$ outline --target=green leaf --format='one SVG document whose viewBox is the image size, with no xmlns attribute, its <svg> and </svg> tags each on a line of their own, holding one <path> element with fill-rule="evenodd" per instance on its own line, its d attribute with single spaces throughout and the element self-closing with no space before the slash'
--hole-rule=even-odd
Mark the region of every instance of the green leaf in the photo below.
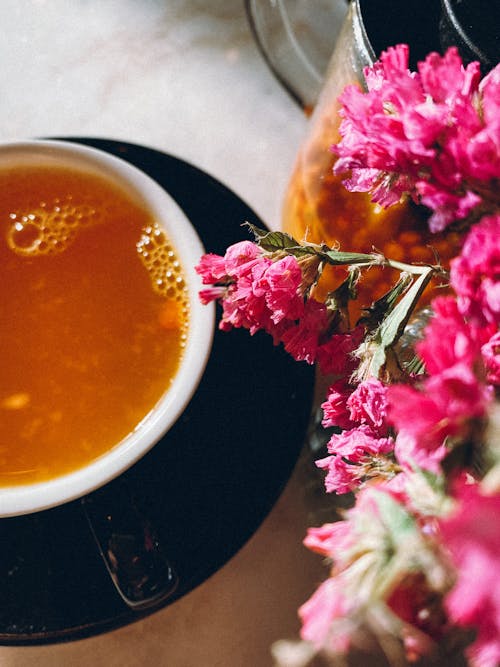
<svg viewBox="0 0 500 667">
<path fill-rule="evenodd" d="M 408 534 L 415 531 L 415 521 L 402 505 L 400 504 L 388 493 L 380 491 L 373 491 L 373 493 L 381 521 L 387 529 L 391 537 L 393 543 L 397 544 L 405 539 Z"/>
<path fill-rule="evenodd" d="M 374 302 L 365 310 L 366 314 L 360 318 L 359 322 L 367 325 L 369 329 L 373 329 L 381 323 L 383 319 L 394 307 L 398 299 L 413 282 L 412 276 L 407 273 L 402 273 L 399 278 L 397 283 L 379 299 Z"/>
<path fill-rule="evenodd" d="M 446 479 L 444 475 L 435 473 L 422 468 L 418 468 L 418 473 L 423 477 L 430 488 L 435 492 L 439 493 L 443 495 L 446 493 Z"/>
<path fill-rule="evenodd" d="M 415 375 L 419 375 L 425 372 L 425 365 L 422 359 L 418 355 L 414 355 L 408 363 L 404 364 L 404 367 L 407 373 Z"/>
<path fill-rule="evenodd" d="M 385 260 L 381 255 L 373 253 L 371 254 L 338 251 L 331 249 L 318 251 L 318 253 L 324 261 L 334 266 L 343 265 L 368 264 L 383 264 Z"/>
<path fill-rule="evenodd" d="M 357 296 L 356 285 L 358 277 L 355 273 L 349 272 L 348 277 L 333 291 L 328 294 L 325 304 L 333 310 L 338 309 L 344 310 L 347 309 L 349 300 L 354 300 Z"/>
<path fill-rule="evenodd" d="M 315 255 L 327 263 L 336 266 L 345 265 L 368 264 L 374 263 L 383 264 L 385 260 L 382 255 L 373 253 L 371 254 L 348 252 L 343 252 L 328 248 L 328 246 L 321 246 L 313 244 L 302 244 L 290 235 L 284 232 L 263 230 L 250 223 L 245 223 L 254 235 L 256 241 L 260 247 L 269 252 L 285 251 L 296 256 L 311 255 Z"/>
<path fill-rule="evenodd" d="M 291 236 L 283 232 L 263 230 L 249 223 L 246 223 L 252 232 L 258 245 L 265 250 L 271 252 L 281 250 L 287 250 L 291 248 L 300 248 L 300 244 Z"/>
<path fill-rule="evenodd" d="M 419 276 L 394 308 L 384 319 L 377 330 L 374 339 L 378 343 L 377 348 L 372 360 L 371 369 L 374 376 L 377 377 L 386 360 L 386 349 L 392 346 L 402 334 L 407 323 L 414 309 L 424 290 L 430 281 L 435 271 L 432 267 L 428 267 L 426 271 L 419 275 Z"/>
</svg>

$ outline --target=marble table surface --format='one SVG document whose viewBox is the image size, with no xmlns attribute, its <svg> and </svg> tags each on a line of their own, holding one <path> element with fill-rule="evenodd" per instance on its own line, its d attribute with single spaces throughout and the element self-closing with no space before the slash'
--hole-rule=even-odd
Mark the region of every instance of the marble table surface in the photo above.
<svg viewBox="0 0 500 667">
<path fill-rule="evenodd" d="M 308 122 L 269 72 L 251 37 L 242 0 L 19 0 L 2 0 L 0 7 L 0 91 L 0 140 L 48 136 L 93 136 L 143 144 L 170 153 L 201 167 L 233 190 L 271 227 L 279 226 L 281 199 L 297 149 Z M 243 549 L 205 583 L 173 605 L 141 621 L 100 636 L 64 644 L 34 647 L 0 647 L 1 667 L 51 667 L 168 665 L 174 667 L 265 667 L 272 664 L 269 647 L 277 638 L 294 637 L 298 629 L 296 611 L 323 576 L 319 559 L 307 553 L 300 543 L 309 520 L 300 471 L 298 467 L 273 511 Z"/>
<path fill-rule="evenodd" d="M 278 222 L 281 196 L 307 120 L 273 78 L 255 47 L 241 0 L 53 0 L 2 0 L 0 7 L 0 41 L 2 105 L 0 111 L 0 140 L 52 135 L 97 136 L 136 142 L 172 153 L 208 171 L 249 203 L 270 224 Z"/>
</svg>

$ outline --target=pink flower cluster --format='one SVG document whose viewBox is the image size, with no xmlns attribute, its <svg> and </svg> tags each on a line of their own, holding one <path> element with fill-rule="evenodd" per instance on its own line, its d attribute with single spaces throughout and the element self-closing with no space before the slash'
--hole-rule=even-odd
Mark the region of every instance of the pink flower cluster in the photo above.
<svg viewBox="0 0 500 667">
<path fill-rule="evenodd" d="M 494 395 L 493 388 L 500 378 L 500 337 L 498 331 L 500 312 L 498 301 L 500 269 L 500 215 L 485 218 L 472 228 L 464 243 L 461 255 L 452 261 L 451 281 L 458 297 L 438 297 L 433 302 L 434 315 L 426 329 L 425 339 L 416 347 L 425 364 L 427 375 L 412 386 L 407 384 L 392 385 L 388 390 L 388 419 L 397 431 L 395 454 L 401 466 L 408 468 L 417 466 L 435 472 L 439 471 L 441 461 L 451 448 L 450 443 L 467 440 L 475 420 L 485 417 Z"/>
<path fill-rule="evenodd" d="M 380 478 L 386 473 L 390 479 L 393 475 L 391 462 L 386 455 L 393 451 L 394 443 L 389 433 L 389 425 L 386 419 L 387 405 L 387 386 L 377 379 L 371 377 L 354 388 L 345 381 L 338 381 L 329 388 L 327 399 L 322 405 L 323 413 L 323 426 L 328 427 L 335 426 L 344 429 L 339 433 L 332 434 L 327 446 L 330 455 L 316 462 L 318 467 L 327 471 L 325 482 L 327 492 L 347 493 L 356 489 L 367 479 Z"/>
<path fill-rule="evenodd" d="M 350 191 L 372 192 L 373 200 L 386 207 L 396 203 L 406 194 L 433 210 L 429 222 L 431 231 L 440 231 L 454 221 L 465 218 L 475 209 L 490 210 L 491 203 L 486 195 L 497 190 L 500 177 L 500 65 L 481 81 L 478 63 L 471 63 L 465 69 L 456 48 L 450 48 L 444 56 L 432 53 L 418 65 L 418 73 L 408 70 L 409 52 L 407 45 L 399 45 L 382 53 L 380 60 L 364 71 L 368 92 L 363 92 L 355 85 L 347 86 L 340 98 L 342 104 L 341 141 L 331 149 L 339 156 L 334 168 L 336 174 L 350 172 L 350 177 L 343 182 Z"/>
<path fill-rule="evenodd" d="M 323 525 L 318 528 L 310 528 L 303 543 L 311 550 L 335 562 L 330 577 L 320 585 L 311 598 L 298 610 L 302 623 L 301 635 L 303 639 L 312 643 L 317 647 L 333 653 L 342 653 L 348 650 L 351 640 L 349 627 L 332 632 L 332 625 L 340 622 L 349 615 L 354 606 L 354 600 L 347 598 L 344 583 L 340 574 L 350 563 L 345 556 L 352 545 L 354 538 L 352 524 L 347 520 Z"/>
<path fill-rule="evenodd" d="M 252 335 L 261 330 L 271 335 L 276 345 L 282 343 L 287 351 L 294 359 L 312 364 L 317 362 L 325 373 L 345 373 L 354 366 L 350 355 L 360 342 L 362 333 L 359 329 L 342 335 L 333 333 L 332 314 L 326 305 L 311 298 L 305 298 L 305 293 L 311 285 L 311 278 L 305 279 L 301 263 L 294 256 L 264 252 L 255 242 L 243 241 L 229 247 L 224 256 L 209 254 L 204 255 L 196 268 L 207 288 L 200 291 L 201 302 L 220 301 L 223 311 L 219 326 L 224 331 L 234 328 L 247 328 Z"/>
<path fill-rule="evenodd" d="M 479 324 L 490 323 L 500 325 L 500 214 L 484 217 L 479 223 L 473 226 L 465 241 L 460 256 L 451 261 L 451 284 L 458 298 L 458 307 L 460 311 L 468 320 Z"/>
<path fill-rule="evenodd" d="M 318 609 L 336 628 L 340 617 L 353 614 L 353 601 L 345 595 L 345 573 L 355 570 L 354 562 L 346 564 L 344 554 L 354 543 L 355 531 L 362 515 L 376 521 L 376 513 L 365 501 L 375 492 L 387 494 L 421 525 L 424 551 L 428 548 L 430 553 L 442 552 L 442 562 L 449 557 L 455 568 L 456 584 L 446 596 L 446 584 L 437 591 L 428 583 L 426 569 L 410 568 L 385 597 L 386 606 L 405 624 L 405 645 L 410 655 L 419 656 L 454 627 L 475 628 L 477 635 L 468 652 L 475 667 L 496 667 L 500 662 L 500 587 L 498 583 L 500 540 L 496 525 L 500 506 L 500 492 L 488 497 L 482 494 L 477 481 L 468 485 L 461 482 L 451 494 L 456 507 L 451 515 L 444 514 L 438 521 L 419 509 L 419 499 L 411 498 L 411 482 L 421 470 L 439 480 L 444 474 L 441 465 L 445 456 L 463 442 L 469 447 L 483 447 L 477 439 L 482 430 L 478 425 L 486 421 L 500 380 L 500 320 L 496 297 L 500 273 L 500 215 L 486 217 L 471 229 L 464 243 L 462 254 L 453 261 L 452 284 L 458 295 L 435 298 L 432 304 L 433 315 L 417 348 L 425 367 L 425 374 L 410 378 L 406 383 L 386 385 L 373 377 L 354 386 L 344 379 L 332 383 L 323 406 L 323 426 L 343 429 L 332 436 L 328 444 L 329 455 L 316 464 L 326 471 L 326 491 L 340 493 L 357 491 L 356 504 L 344 521 L 310 530 L 304 543 L 311 549 L 329 557 L 334 563 L 330 578 L 301 609 L 304 638 L 322 645 L 327 650 L 339 650 L 314 616 Z M 334 632 L 342 646 L 349 642 L 348 630 Z M 461 474 L 466 462 L 453 474 Z"/>
<path fill-rule="evenodd" d="M 400 359 L 395 340 L 406 321 L 407 293 L 375 318 L 365 317 L 355 329 L 348 330 L 342 311 L 335 310 L 335 293 L 323 303 L 315 300 L 310 293 L 329 254 L 312 246 L 305 250 L 268 240 L 263 246 L 246 241 L 230 246 L 224 255 L 206 254 L 196 267 L 206 287 L 199 294 L 205 304 L 215 300 L 222 306 L 221 329 L 244 328 L 268 333 L 296 359 L 317 364 L 323 373 L 332 376 L 323 409 L 323 426 L 335 429 L 327 444 L 328 455 L 315 463 L 325 472 L 326 491 L 341 494 L 354 492 L 355 503 L 341 521 L 310 529 L 304 544 L 331 562 L 330 576 L 300 609 L 303 639 L 316 649 L 334 653 L 347 651 L 359 625 L 379 615 L 374 626 L 394 630 L 412 660 L 448 641 L 455 646 L 471 628 L 476 634 L 467 652 L 474 667 L 497 667 L 500 663 L 500 533 L 496 528 L 500 507 L 500 448 L 489 441 L 488 421 L 497 414 L 500 380 L 500 220 L 498 190 L 500 182 L 500 65 L 481 81 L 476 62 L 464 68 L 455 48 L 442 55 L 430 54 L 414 73 L 408 70 L 408 47 L 398 46 L 383 54 L 380 61 L 365 71 L 368 93 L 349 86 L 342 95 L 343 114 L 336 172 L 351 171 L 347 189 L 372 192 L 375 201 L 387 207 L 407 194 L 433 211 L 429 223 L 432 231 L 441 231 L 452 222 L 466 218 L 470 228 L 460 255 L 451 261 L 450 286 L 455 294 L 433 299 L 432 316 L 415 348 L 416 360 Z M 381 364 L 365 364 L 373 349 L 384 354 Z M 475 463 L 491 468 L 483 481 Z M 368 377 L 369 369 L 381 377 Z M 398 265 L 412 275 L 411 267 Z"/>
<path fill-rule="evenodd" d="M 290 324 L 304 315 L 305 307 L 304 300 L 299 290 L 302 278 L 301 270 L 295 258 L 288 256 L 274 262 L 255 244 L 249 241 L 242 241 L 229 247 L 223 257 L 213 254 L 204 255 L 196 268 L 204 283 L 213 286 L 200 292 L 200 297 L 204 303 L 221 299 L 223 306 L 223 314 L 219 327 L 224 330 L 242 327 L 247 328 L 252 334 L 262 329 L 279 339 Z"/>
<path fill-rule="evenodd" d="M 408 654 L 416 658 L 425 654 L 434 641 L 440 641 L 447 630 L 444 610 L 435 601 L 440 599 L 445 585 L 440 566 L 435 556 L 435 545 L 426 543 L 421 537 L 417 522 L 399 503 L 398 498 L 386 488 L 366 487 L 357 496 L 356 506 L 346 512 L 344 520 L 309 529 L 304 544 L 313 551 L 327 558 L 332 565 L 329 579 L 320 586 L 310 600 L 298 610 L 302 621 L 302 637 L 327 653 L 345 652 L 353 642 L 361 611 L 368 605 L 376 605 L 388 625 L 392 622 L 391 617 L 396 616 L 404 628 Z M 405 564 L 406 572 L 389 566 L 390 560 L 396 553 Z M 425 561 L 432 570 L 427 576 L 419 570 L 420 561 Z M 373 583 L 370 587 L 365 584 L 367 578 Z M 398 533 L 404 525 L 404 537 Z"/>
<path fill-rule="evenodd" d="M 477 637 L 468 652 L 473 664 L 482 667 L 497 667 L 500 663 L 500 587 L 498 581 L 500 569 L 500 532 L 498 528 L 498 519 L 500 515 L 500 494 L 489 496 L 482 494 L 476 485 L 467 485 L 462 480 L 455 492 L 457 504 L 452 514 L 440 521 L 440 535 L 443 545 L 448 549 L 457 572 L 457 582 L 447 597 L 446 604 L 450 617 L 457 625 L 476 629 Z"/>
<path fill-rule="evenodd" d="M 488 345 L 496 332 L 496 328 L 490 327 L 480 328 L 467 323 L 458 310 L 456 300 L 451 297 L 440 297 L 433 301 L 434 316 L 426 329 L 426 338 L 418 346 L 419 353 L 426 365 L 428 374 L 412 386 L 407 384 L 394 384 L 388 388 L 388 419 L 397 431 L 395 454 L 400 465 L 406 469 L 420 468 L 439 473 L 440 463 L 456 442 L 463 442 L 469 436 L 475 420 L 484 417 L 493 398 L 492 390 L 486 379 L 482 357 L 482 347 Z"/>
<path fill-rule="evenodd" d="M 388 386 L 373 377 L 353 387 L 346 379 L 337 380 L 329 389 L 327 399 L 323 404 L 323 426 L 343 429 L 332 435 L 328 443 L 329 456 L 316 462 L 319 467 L 327 471 L 325 482 L 327 492 L 346 493 L 355 490 L 369 480 L 391 481 L 399 471 L 409 471 L 419 468 L 439 474 L 441 461 L 451 449 L 453 442 L 466 440 L 477 419 L 485 418 L 493 396 L 492 384 L 497 384 L 500 377 L 500 303 L 497 299 L 500 271 L 500 215 L 485 218 L 473 227 L 465 241 L 461 255 L 452 261 L 452 283 L 458 297 L 438 297 L 433 302 L 434 315 L 426 328 L 425 337 L 416 347 L 426 367 L 426 375 L 415 378 L 413 382 Z"/>
</svg>

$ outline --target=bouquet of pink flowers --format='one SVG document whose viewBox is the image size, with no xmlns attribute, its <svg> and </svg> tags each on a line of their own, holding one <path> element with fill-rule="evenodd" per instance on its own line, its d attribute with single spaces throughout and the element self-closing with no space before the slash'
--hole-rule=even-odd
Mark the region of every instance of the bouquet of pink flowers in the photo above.
<svg viewBox="0 0 500 667">
<path fill-rule="evenodd" d="M 476 62 L 465 67 L 454 48 L 443 56 L 433 53 L 413 72 L 408 69 L 408 47 L 401 45 L 383 52 L 380 61 L 365 71 L 367 91 L 348 85 L 341 97 L 341 141 L 331 149 L 337 154 L 335 173 L 346 173 L 345 188 L 372 193 L 373 200 L 386 207 L 408 197 L 429 210 L 428 223 L 431 231 L 460 227 L 464 239 L 460 254 L 444 269 L 437 257 L 434 265 L 406 264 L 377 253 L 362 253 L 301 242 L 286 234 L 251 228 L 256 241 L 243 241 L 228 248 L 224 256 L 205 254 L 197 268 L 207 286 L 199 295 L 204 302 L 216 300 L 222 305 L 221 330 L 243 327 L 253 333 L 264 329 L 297 360 L 317 365 L 331 380 L 323 405 L 323 426 L 332 429 L 327 455 L 316 463 L 325 473 L 326 493 L 352 495 L 352 506 L 339 521 L 309 529 L 304 544 L 326 558 L 330 576 L 301 608 L 302 643 L 297 646 L 293 665 L 305 664 L 317 653 L 331 656 L 349 651 L 361 628 L 397 638 L 410 661 L 440 651 L 442 656 L 464 647 L 469 663 L 477 667 L 500 666 L 500 501 L 500 332 L 500 65 L 482 79 Z M 362 304 L 362 316 L 352 324 L 349 311 L 365 272 L 374 264 L 399 271 L 399 279 L 387 293 L 372 304 Z M 315 299 L 315 287 L 326 265 L 347 267 L 346 280 L 322 301 Z M 448 290 L 433 299 L 430 310 L 422 312 L 418 301 L 436 274 L 448 282 Z"/>
</svg>

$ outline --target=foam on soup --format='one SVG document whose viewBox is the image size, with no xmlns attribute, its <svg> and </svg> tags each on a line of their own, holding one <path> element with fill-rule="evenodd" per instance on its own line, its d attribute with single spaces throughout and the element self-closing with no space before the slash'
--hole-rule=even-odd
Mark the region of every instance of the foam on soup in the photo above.
<svg viewBox="0 0 500 667">
<path fill-rule="evenodd" d="M 175 376 L 186 340 L 189 315 L 187 287 L 174 247 L 151 214 L 114 183 L 97 174 L 64 167 L 22 165 L 0 169 L 0 485 L 22 484 L 50 479 L 83 467 L 121 441 L 152 410 Z"/>
</svg>

